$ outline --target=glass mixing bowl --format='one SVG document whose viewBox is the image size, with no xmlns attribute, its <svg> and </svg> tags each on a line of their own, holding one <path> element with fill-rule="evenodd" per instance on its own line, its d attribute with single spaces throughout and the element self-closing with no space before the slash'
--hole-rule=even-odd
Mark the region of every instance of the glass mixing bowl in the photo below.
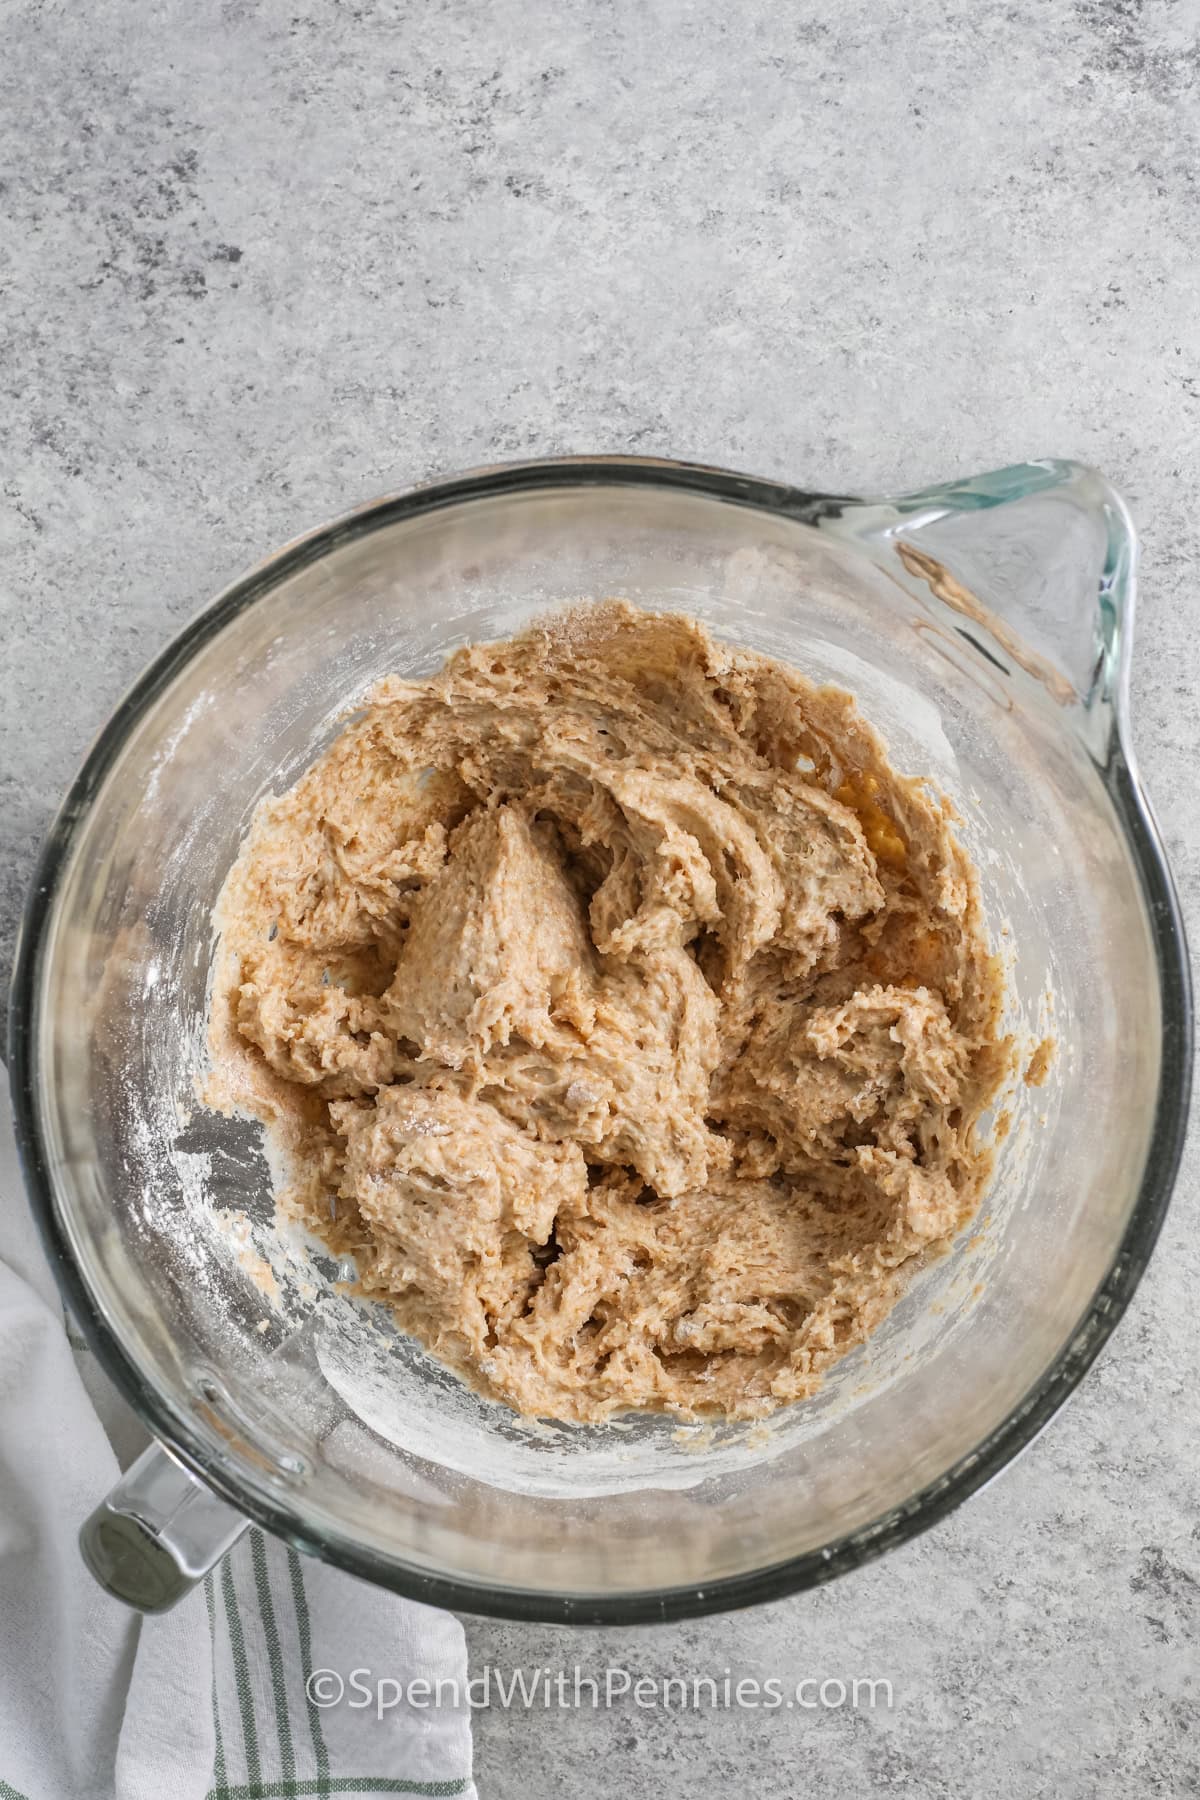
<svg viewBox="0 0 1200 1800">
<path fill-rule="evenodd" d="M 675 1618 L 774 1597 L 849 1569 L 937 1521 L 1017 1454 L 1076 1386 L 1128 1302 L 1159 1230 L 1180 1151 L 1190 1069 L 1190 1005 L 1181 925 L 1162 851 L 1131 760 L 1126 706 L 1135 539 L 1123 504 L 1095 473 L 1069 463 L 1037 462 L 894 501 L 857 502 L 680 463 L 603 457 L 490 469 L 375 503 L 294 543 L 236 583 L 161 655 L 104 730 L 51 833 L 29 903 L 15 980 L 10 1059 L 27 1182 L 64 1290 L 105 1367 L 159 1441 L 84 1528 L 84 1555 L 106 1585 L 146 1608 L 167 1605 L 253 1519 L 305 1551 L 419 1599 L 512 1617 L 584 1621 Z M 758 1424 L 693 1427 L 645 1415 L 588 1427 L 533 1424 L 468 1391 L 373 1308 L 339 1296 L 333 1264 L 276 1224 L 258 1127 L 213 1116 L 199 1105 L 214 902 L 257 801 L 288 786 L 337 730 L 343 710 L 384 673 L 425 674 L 462 642 L 503 635 L 562 602 L 611 595 L 696 615 L 716 633 L 854 690 L 901 770 L 929 777 L 953 797 L 981 872 L 989 921 L 1011 965 L 1011 1029 L 1058 1045 L 1044 1086 L 1014 1084 L 994 1182 L 977 1225 L 918 1277 L 872 1341 L 839 1364 L 819 1397 Z"/>
</svg>

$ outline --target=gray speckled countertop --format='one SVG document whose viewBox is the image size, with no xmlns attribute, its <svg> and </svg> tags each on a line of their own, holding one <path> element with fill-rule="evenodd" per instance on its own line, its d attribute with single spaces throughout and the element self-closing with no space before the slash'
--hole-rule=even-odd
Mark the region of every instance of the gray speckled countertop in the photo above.
<svg viewBox="0 0 1200 1800">
<path fill-rule="evenodd" d="M 1100 464 L 1130 497 L 1144 535 L 1143 596 L 1134 685 L 1137 746 L 1187 905 L 1200 903 L 1196 491 L 1200 465 L 1200 10 L 1194 0 L 849 0 L 790 8 L 760 0 L 432 1 L 424 6 L 228 0 L 218 10 L 171 0 L 10 0 L 0 63 L 0 479 L 0 586 L 4 615 L 0 927 L 7 945 L 36 844 L 81 753 L 125 686 L 168 635 L 243 565 L 298 530 L 373 493 L 448 469 L 533 453 L 601 448 L 688 455 L 829 488 L 887 490 L 1046 453 Z M 623 1665 L 639 1671 L 881 1677 L 895 1684 L 892 1710 L 687 1714 L 486 1712 L 476 1720 L 478 1774 L 484 1797 L 753 1790 L 758 1795 L 1184 1795 L 1200 1787 L 1200 1463 L 1197 1436 L 1200 1199 L 1193 1156 L 1151 1271 L 1117 1337 L 1072 1404 L 1015 1469 L 926 1537 L 826 1591 L 712 1622 L 596 1635 L 467 1621 L 477 1663 Z"/>
</svg>

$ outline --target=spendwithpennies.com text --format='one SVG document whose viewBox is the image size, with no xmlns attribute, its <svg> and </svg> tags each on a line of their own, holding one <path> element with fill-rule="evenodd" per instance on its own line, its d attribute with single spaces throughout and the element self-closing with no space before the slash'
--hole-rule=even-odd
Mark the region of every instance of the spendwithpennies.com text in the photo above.
<svg viewBox="0 0 1200 1800">
<path fill-rule="evenodd" d="M 321 1710 L 340 1706 L 373 1712 L 378 1718 L 400 1706 L 413 1710 L 497 1707 L 506 1710 L 608 1710 L 625 1705 L 644 1710 L 686 1711 L 793 1710 L 892 1710 L 893 1690 L 890 1680 L 871 1677 L 806 1677 L 799 1680 L 740 1676 L 727 1667 L 715 1675 L 674 1676 L 612 1667 L 589 1673 L 581 1665 L 555 1670 L 548 1667 L 500 1669 L 487 1665 L 464 1683 L 446 1676 L 434 1681 L 419 1677 L 402 1680 L 359 1667 L 345 1674 L 331 1669 L 317 1669 L 309 1676 L 306 1689 L 310 1702 Z"/>
</svg>

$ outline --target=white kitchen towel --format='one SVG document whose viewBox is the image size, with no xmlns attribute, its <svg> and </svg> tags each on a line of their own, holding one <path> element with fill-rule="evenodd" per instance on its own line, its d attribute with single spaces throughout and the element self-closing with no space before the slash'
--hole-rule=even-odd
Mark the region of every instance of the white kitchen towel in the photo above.
<svg viewBox="0 0 1200 1800">
<path fill-rule="evenodd" d="M 0 1101 L 0 1800 L 289 1800 L 302 1796 L 462 1795 L 474 1800 L 465 1639 L 452 1615 L 396 1598 L 304 1557 L 253 1528 L 205 1582 L 168 1615 L 142 1618 L 103 1593 L 84 1569 L 75 1543 L 79 1524 L 119 1476 L 119 1463 L 139 1448 L 137 1425 L 86 1350 L 72 1346 L 23 1191 L 7 1109 Z"/>
</svg>

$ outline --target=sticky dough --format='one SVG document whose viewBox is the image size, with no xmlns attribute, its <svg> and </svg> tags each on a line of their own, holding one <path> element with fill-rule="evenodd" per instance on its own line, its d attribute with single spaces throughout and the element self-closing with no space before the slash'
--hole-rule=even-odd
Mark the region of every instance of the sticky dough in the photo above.
<svg viewBox="0 0 1200 1800">
<path fill-rule="evenodd" d="M 212 1028 L 214 1104 L 238 1105 L 266 1121 L 288 1161 L 284 1205 L 356 1265 L 359 1291 L 392 1307 L 401 1326 L 486 1392 L 526 1414 L 590 1421 L 628 1408 L 749 1418 L 813 1394 L 829 1365 L 879 1325 L 914 1266 L 943 1247 L 975 1212 L 991 1165 L 976 1128 L 1010 1061 L 999 1027 L 1003 985 L 987 945 L 974 870 L 953 836 L 950 806 L 919 783 L 896 775 L 850 697 L 766 658 L 714 641 L 698 623 L 613 603 L 581 609 L 511 641 L 464 648 L 428 681 L 389 680 L 288 794 L 263 803 L 223 892 Z"/>
</svg>

